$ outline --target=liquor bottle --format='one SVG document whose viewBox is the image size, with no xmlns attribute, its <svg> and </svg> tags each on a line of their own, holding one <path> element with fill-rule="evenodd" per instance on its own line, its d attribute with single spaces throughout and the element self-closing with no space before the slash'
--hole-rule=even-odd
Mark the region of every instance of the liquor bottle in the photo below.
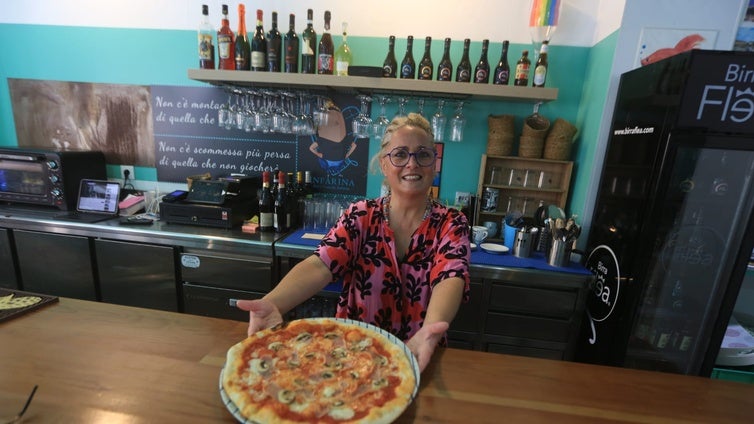
<svg viewBox="0 0 754 424">
<path fill-rule="evenodd" d="M 445 38 L 444 43 L 444 50 L 442 58 L 438 66 L 437 71 L 437 81 L 451 81 L 453 69 L 452 68 L 452 63 L 450 59 L 450 52 L 451 38 Z"/>
<path fill-rule="evenodd" d="M 434 66 L 431 57 L 430 49 L 432 40 L 430 36 L 425 37 L 425 50 L 422 58 L 419 64 L 418 73 L 418 79 L 423 80 L 432 80 L 433 78 Z"/>
<path fill-rule="evenodd" d="M 244 4 L 238 4 L 239 26 L 235 41 L 235 70 L 250 70 L 250 45 L 247 34 L 245 20 L 245 8 Z"/>
<path fill-rule="evenodd" d="M 530 61 L 528 57 L 528 50 L 523 50 L 521 58 L 517 62 L 515 70 L 514 81 L 514 85 L 519 86 L 528 86 L 528 78 L 530 66 Z"/>
<path fill-rule="evenodd" d="M 457 67 L 456 72 L 456 82 L 470 82 L 471 76 L 471 66 L 469 58 L 470 39 L 465 39 L 464 42 L 462 58 Z"/>
<path fill-rule="evenodd" d="M 337 50 L 334 55 L 336 75 L 348 76 L 348 69 L 352 61 L 352 55 L 349 47 L 347 43 L 347 22 L 342 23 L 343 34 L 342 42 Z"/>
<path fill-rule="evenodd" d="M 296 176 L 296 184 L 295 188 L 294 197 L 296 201 L 296 206 L 297 208 L 295 224 L 300 226 L 303 222 L 305 214 L 305 202 L 306 196 L 304 184 L 304 171 L 297 171 Z"/>
<path fill-rule="evenodd" d="M 272 72 L 280 72 L 281 68 L 281 50 L 282 38 L 278 28 L 278 14 L 274 10 L 272 13 L 272 26 L 267 35 L 266 66 L 267 71 Z"/>
<path fill-rule="evenodd" d="M 289 19 L 289 31 L 285 34 L 284 41 L 284 62 L 283 71 L 287 73 L 298 73 L 299 39 L 295 30 L 295 14 L 290 14 Z"/>
<path fill-rule="evenodd" d="M 482 43 L 482 52 L 479 61 L 475 67 L 474 76 L 474 83 L 481 83 L 485 84 L 489 83 L 489 78 L 490 68 L 488 60 L 488 54 L 489 40 L 485 38 Z"/>
<path fill-rule="evenodd" d="M 271 176 L 269 171 L 264 171 L 262 175 L 262 189 L 259 200 L 259 230 L 263 232 L 274 231 L 274 199 L 270 187 L 270 180 Z"/>
<path fill-rule="evenodd" d="M 314 193 L 314 190 L 312 182 L 311 171 L 305 171 L 304 176 L 304 188 L 305 198 L 312 198 Z"/>
<path fill-rule="evenodd" d="M 415 74 L 416 68 L 412 50 L 413 50 L 413 36 L 409 35 L 407 41 L 407 49 L 404 57 L 401 64 L 400 78 L 405 79 L 414 79 L 416 78 Z"/>
<path fill-rule="evenodd" d="M 388 52 L 385 59 L 383 63 L 383 71 L 382 76 L 385 77 L 395 78 L 397 71 L 397 62 L 395 56 L 394 50 L 395 44 L 395 36 L 390 34 L 389 39 L 389 47 Z"/>
<path fill-rule="evenodd" d="M 291 221 L 291 217 L 289 204 L 288 191 L 286 188 L 286 174 L 282 171 L 280 171 L 278 177 L 278 191 L 274 203 L 274 208 L 273 225 L 275 232 L 285 232 L 290 229 Z"/>
<path fill-rule="evenodd" d="M 334 46 L 330 32 L 330 25 L 331 15 L 330 11 L 325 11 L 324 16 L 324 31 L 320 39 L 318 47 L 318 52 L 317 73 L 320 74 L 333 75 L 333 62 Z"/>
<path fill-rule="evenodd" d="M 267 51 L 267 44 L 263 28 L 263 11 L 260 9 L 257 10 L 256 25 L 256 29 L 253 37 L 251 41 L 251 71 L 267 71 L 267 65 L 266 55 Z"/>
<path fill-rule="evenodd" d="M 532 85 L 534 87 L 544 87 L 545 85 L 548 69 L 548 42 L 546 39 L 542 44 L 539 55 L 535 64 L 533 80 Z"/>
<path fill-rule="evenodd" d="M 208 10 L 208 5 L 202 5 L 202 17 L 198 31 L 198 44 L 199 66 L 202 69 L 215 69 L 215 61 L 213 39 L 214 41 L 214 30 L 209 21 Z"/>
<path fill-rule="evenodd" d="M 312 9 L 307 9 L 307 26 L 302 34 L 301 70 L 301 73 L 310 74 L 314 74 L 316 71 L 316 60 L 315 56 L 316 50 L 316 33 L 313 27 L 313 13 Z"/>
<path fill-rule="evenodd" d="M 493 80 L 493 84 L 503 85 L 507 85 L 509 82 L 510 72 L 510 68 L 508 60 L 508 55 L 509 41 L 505 39 L 502 44 L 502 49 L 501 56 L 496 68 Z"/>
<path fill-rule="evenodd" d="M 230 27 L 228 16 L 228 6 L 225 4 L 222 5 L 222 11 L 223 17 L 221 22 L 221 26 L 217 34 L 218 62 L 218 69 L 231 70 L 235 69 L 235 63 L 234 56 L 235 52 L 234 43 L 234 35 Z"/>
</svg>

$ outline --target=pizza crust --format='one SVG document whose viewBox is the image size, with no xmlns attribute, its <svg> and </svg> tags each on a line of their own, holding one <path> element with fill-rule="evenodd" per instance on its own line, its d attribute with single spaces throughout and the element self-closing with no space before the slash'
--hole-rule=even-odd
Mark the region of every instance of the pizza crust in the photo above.
<svg viewBox="0 0 754 424">
<path fill-rule="evenodd" d="M 389 423 L 398 417 L 412 400 L 418 386 L 418 368 L 411 353 L 403 343 L 373 326 L 355 321 L 326 318 L 317 318 L 293 321 L 282 327 L 263 330 L 232 346 L 228 351 L 221 379 L 222 388 L 244 418 L 257 422 L 283 424 L 316 421 L 326 423 Z"/>
</svg>

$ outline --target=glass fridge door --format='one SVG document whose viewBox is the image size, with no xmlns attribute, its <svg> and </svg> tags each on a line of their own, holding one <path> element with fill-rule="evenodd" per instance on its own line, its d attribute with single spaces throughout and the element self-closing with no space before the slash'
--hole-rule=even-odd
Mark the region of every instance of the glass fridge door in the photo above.
<svg viewBox="0 0 754 424">
<path fill-rule="evenodd" d="M 645 237 L 643 245 L 649 252 L 645 257 L 641 284 L 642 289 L 632 327 L 624 366 L 687 374 L 697 374 L 702 360 L 737 257 L 745 239 L 745 230 L 754 209 L 754 151 L 706 147 L 716 143 L 705 143 L 690 145 L 676 145 L 669 155 L 652 212 L 654 224 Z"/>
</svg>

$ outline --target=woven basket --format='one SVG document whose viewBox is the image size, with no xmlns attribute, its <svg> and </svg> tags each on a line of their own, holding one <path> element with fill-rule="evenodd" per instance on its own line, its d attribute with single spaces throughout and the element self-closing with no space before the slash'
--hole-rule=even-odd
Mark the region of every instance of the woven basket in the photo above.
<svg viewBox="0 0 754 424">
<path fill-rule="evenodd" d="M 519 143 L 518 156 L 525 158 L 542 158 L 544 145 L 544 139 L 540 137 L 535 137 L 523 135 L 520 138 Z"/>
<path fill-rule="evenodd" d="M 536 113 L 531 115 L 525 119 L 522 131 L 522 136 L 526 136 L 544 139 L 550 127 L 550 121 L 542 115 Z"/>
<path fill-rule="evenodd" d="M 543 156 L 545 159 L 566 161 L 570 159 L 573 142 L 573 139 L 577 132 L 577 128 L 569 122 L 561 118 L 555 120 L 546 138 Z"/>
<path fill-rule="evenodd" d="M 495 156 L 508 156 L 513 153 L 513 149 L 515 130 L 515 117 L 512 115 L 488 115 L 488 133 L 487 154 Z"/>
</svg>

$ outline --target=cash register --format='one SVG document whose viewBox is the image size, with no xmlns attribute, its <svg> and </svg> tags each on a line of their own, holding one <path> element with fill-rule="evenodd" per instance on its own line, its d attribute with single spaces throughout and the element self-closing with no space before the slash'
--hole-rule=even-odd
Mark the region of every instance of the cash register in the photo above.
<svg viewBox="0 0 754 424">
<path fill-rule="evenodd" d="M 160 203 L 160 218 L 165 222 L 170 223 L 196 225 L 229 229 L 241 225 L 243 221 L 249 219 L 258 213 L 258 192 L 261 188 L 261 177 L 239 176 L 234 175 L 210 180 L 201 180 L 193 181 L 189 190 L 184 196 L 165 196 Z"/>
</svg>

